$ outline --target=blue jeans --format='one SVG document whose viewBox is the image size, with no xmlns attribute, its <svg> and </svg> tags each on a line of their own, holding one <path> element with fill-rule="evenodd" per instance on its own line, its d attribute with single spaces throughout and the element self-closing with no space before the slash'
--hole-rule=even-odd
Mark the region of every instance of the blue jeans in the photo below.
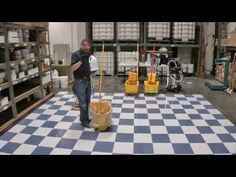
<svg viewBox="0 0 236 177">
<path fill-rule="evenodd" d="M 91 98 L 91 89 L 90 76 L 89 78 L 83 79 L 75 79 L 74 81 L 75 86 L 74 90 L 76 95 L 78 98 L 80 110 L 80 121 L 82 122 L 80 123 L 89 121 L 89 105 Z"/>
</svg>

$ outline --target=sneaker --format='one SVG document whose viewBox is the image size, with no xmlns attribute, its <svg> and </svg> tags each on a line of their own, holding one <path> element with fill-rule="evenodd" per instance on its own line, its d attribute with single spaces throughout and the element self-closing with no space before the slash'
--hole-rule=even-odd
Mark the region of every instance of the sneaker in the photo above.
<svg viewBox="0 0 236 177">
<path fill-rule="evenodd" d="M 90 120 L 86 121 L 85 121 L 81 123 L 81 125 L 87 128 L 92 128 L 93 126 L 92 125 L 92 121 Z"/>
<path fill-rule="evenodd" d="M 77 104 L 73 104 L 71 108 L 73 110 L 80 110 L 79 105 Z"/>
</svg>

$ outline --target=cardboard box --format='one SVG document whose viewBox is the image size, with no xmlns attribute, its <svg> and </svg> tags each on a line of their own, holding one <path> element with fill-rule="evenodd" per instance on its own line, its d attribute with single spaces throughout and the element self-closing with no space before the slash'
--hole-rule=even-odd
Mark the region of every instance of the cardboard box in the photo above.
<svg viewBox="0 0 236 177">
<path fill-rule="evenodd" d="M 39 42 L 46 43 L 47 41 L 47 35 L 48 37 L 47 32 L 42 32 L 40 33 L 39 34 Z"/>
</svg>

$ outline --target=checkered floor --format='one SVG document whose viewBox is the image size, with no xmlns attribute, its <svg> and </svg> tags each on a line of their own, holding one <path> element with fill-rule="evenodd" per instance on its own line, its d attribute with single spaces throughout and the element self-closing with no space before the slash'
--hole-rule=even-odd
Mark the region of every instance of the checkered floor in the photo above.
<svg viewBox="0 0 236 177">
<path fill-rule="evenodd" d="M 57 95 L 33 112 L 7 132 L 0 137 L 0 154 L 236 154 L 236 127 L 228 120 L 201 95 L 165 94 L 160 94 L 156 96 L 145 96 L 141 94 L 135 97 L 131 96 L 126 96 L 122 93 L 109 94 L 107 93 L 103 94 L 103 99 L 111 101 L 113 109 L 112 118 L 113 126 L 108 132 L 96 132 L 92 129 L 82 127 L 79 120 L 79 111 L 72 111 L 71 106 L 74 101 L 73 94 L 69 92 L 59 92 Z M 98 100 L 98 92 L 92 96 L 92 100 Z"/>
</svg>

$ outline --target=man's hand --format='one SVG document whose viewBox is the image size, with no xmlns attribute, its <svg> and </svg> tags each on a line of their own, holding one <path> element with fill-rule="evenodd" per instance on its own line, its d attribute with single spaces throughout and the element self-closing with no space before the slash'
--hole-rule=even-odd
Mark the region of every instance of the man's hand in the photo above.
<svg viewBox="0 0 236 177">
<path fill-rule="evenodd" d="M 76 70 L 81 66 L 82 62 L 80 61 L 71 66 L 71 70 L 74 72 Z"/>
</svg>

